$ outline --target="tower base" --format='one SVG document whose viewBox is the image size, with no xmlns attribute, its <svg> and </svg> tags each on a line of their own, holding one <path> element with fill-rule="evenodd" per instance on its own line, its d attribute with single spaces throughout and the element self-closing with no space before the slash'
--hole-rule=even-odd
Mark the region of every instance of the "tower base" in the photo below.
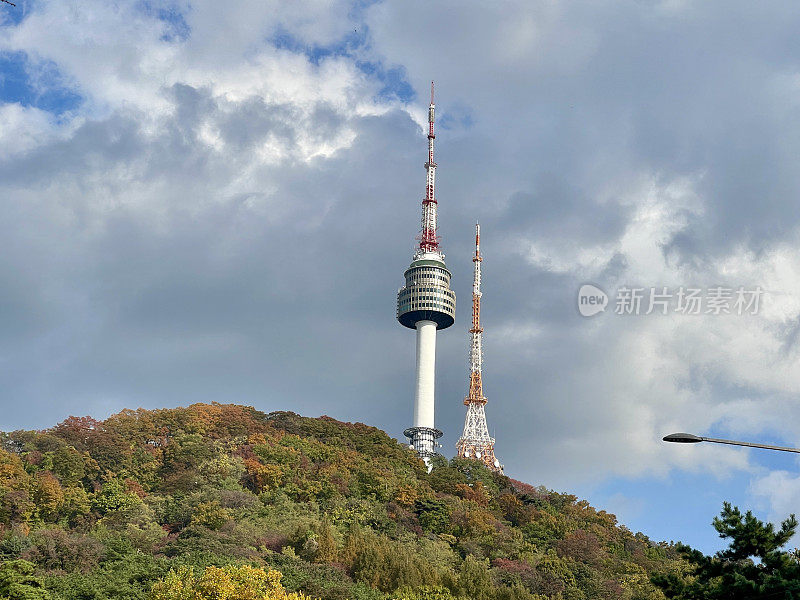
<svg viewBox="0 0 800 600">
<path fill-rule="evenodd" d="M 428 427 L 411 427 L 404 430 L 403 435 L 409 439 L 410 446 L 422 459 L 428 467 L 429 472 L 431 470 L 430 459 L 437 454 L 436 449 L 437 444 L 436 440 L 442 437 L 443 432 L 437 429 Z"/>
<path fill-rule="evenodd" d="M 478 444 L 462 438 L 457 442 L 457 457 L 467 459 L 476 460 L 482 463 L 490 470 L 503 475 L 504 466 L 499 461 L 494 453 L 494 444 Z"/>
<path fill-rule="evenodd" d="M 503 466 L 496 457 L 494 451 L 495 440 L 489 436 L 484 407 L 486 399 L 480 396 L 480 400 L 476 401 L 468 397 L 465 401 L 468 407 L 463 434 L 457 443 L 457 457 L 477 460 L 483 463 L 486 467 L 495 472 L 503 474 Z"/>
</svg>

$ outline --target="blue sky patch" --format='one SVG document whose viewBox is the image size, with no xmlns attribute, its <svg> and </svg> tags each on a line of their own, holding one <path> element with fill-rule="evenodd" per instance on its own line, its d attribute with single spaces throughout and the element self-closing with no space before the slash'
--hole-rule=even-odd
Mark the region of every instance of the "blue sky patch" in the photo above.
<svg viewBox="0 0 800 600">
<path fill-rule="evenodd" d="M 407 78 L 407 74 L 404 67 L 393 67 L 386 69 L 381 63 L 373 62 L 360 61 L 355 64 L 362 72 L 379 80 L 384 86 L 378 91 L 378 97 L 383 100 L 391 100 L 398 99 L 403 102 L 412 102 L 416 97 L 416 93 Z"/>
<path fill-rule="evenodd" d="M 10 4 L 0 3 L 0 26 L 16 25 L 20 23 L 28 12 L 29 3 L 25 0 L 9 0 L 17 6 L 11 6 Z"/>
<path fill-rule="evenodd" d="M 0 103 L 18 103 L 24 106 L 31 106 L 58 115 L 76 108 L 81 104 L 83 99 L 79 94 L 63 85 L 63 78 L 55 64 L 51 62 L 42 63 L 32 66 L 24 52 L 0 52 Z"/>
<path fill-rule="evenodd" d="M 145 1 L 138 6 L 140 10 L 149 17 L 157 19 L 165 24 L 165 29 L 160 39 L 167 42 L 184 41 L 188 38 L 191 32 L 191 28 L 186 21 L 183 13 L 177 4 L 173 4 L 165 8 L 160 6 L 155 6 L 149 1 Z"/>
<path fill-rule="evenodd" d="M 438 122 L 443 130 L 462 129 L 469 129 L 474 125 L 475 121 L 472 112 L 469 108 L 458 103 L 454 103 L 445 114 L 438 118 Z"/>
<path fill-rule="evenodd" d="M 161 40 L 170 42 L 177 41 L 185 41 L 189 37 L 191 30 L 183 15 L 176 8 L 167 10 L 159 9 L 156 14 L 157 18 L 167 24 L 167 29 L 161 37 Z"/>
<path fill-rule="evenodd" d="M 355 51 L 366 44 L 367 28 L 355 29 L 339 40 L 329 45 L 307 44 L 284 28 L 278 26 L 269 41 L 278 49 L 285 49 L 295 53 L 304 54 L 312 64 L 319 65 L 322 59 L 329 57 L 339 57 L 343 56 L 352 57 Z"/>
<path fill-rule="evenodd" d="M 341 39 L 328 45 L 307 44 L 284 28 L 278 27 L 270 39 L 271 43 L 277 48 L 305 55 L 312 64 L 319 65 L 322 60 L 329 57 L 346 57 L 354 59 L 356 67 L 365 74 L 377 80 L 383 85 L 377 94 L 379 99 L 389 101 L 397 99 L 403 102 L 410 102 L 416 97 L 416 93 L 408 81 L 406 72 L 403 67 L 392 67 L 387 69 L 384 65 L 378 62 L 358 60 L 358 51 L 366 47 L 368 43 L 368 28 L 362 24 Z"/>
</svg>

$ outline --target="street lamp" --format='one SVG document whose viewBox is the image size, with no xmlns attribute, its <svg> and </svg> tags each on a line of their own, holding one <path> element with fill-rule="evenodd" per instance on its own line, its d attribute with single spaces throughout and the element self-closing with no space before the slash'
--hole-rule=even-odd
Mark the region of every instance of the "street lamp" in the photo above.
<svg viewBox="0 0 800 600">
<path fill-rule="evenodd" d="M 690 443 L 709 442 L 758 448 L 788 452 L 800 453 L 800 449 L 796 448 L 786 447 L 746 442 L 722 439 L 703 437 L 687 433 L 673 433 L 663 437 L 663 441 L 679 443 Z"/>
</svg>

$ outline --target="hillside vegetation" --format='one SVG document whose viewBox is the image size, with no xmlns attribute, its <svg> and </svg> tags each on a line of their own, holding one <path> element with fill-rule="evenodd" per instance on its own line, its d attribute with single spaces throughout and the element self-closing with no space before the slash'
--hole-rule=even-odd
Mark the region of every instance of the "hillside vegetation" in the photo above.
<svg viewBox="0 0 800 600">
<path fill-rule="evenodd" d="M 324 599 L 430 599 L 521 600 L 535 598 L 646 600 L 665 598 L 651 583 L 652 574 L 682 573 L 685 565 L 671 546 L 656 543 L 617 524 L 615 517 L 571 496 L 533 487 L 490 472 L 475 461 L 439 459 L 430 475 L 415 454 L 377 428 L 327 418 L 305 418 L 289 412 L 263 413 L 243 405 L 197 404 L 187 408 L 124 411 L 103 421 L 72 417 L 46 431 L 0 433 L 0 598 L 117 599 L 162 598 L 183 577 L 189 585 L 201 585 L 204 577 L 258 577 L 261 584 Z"/>
</svg>

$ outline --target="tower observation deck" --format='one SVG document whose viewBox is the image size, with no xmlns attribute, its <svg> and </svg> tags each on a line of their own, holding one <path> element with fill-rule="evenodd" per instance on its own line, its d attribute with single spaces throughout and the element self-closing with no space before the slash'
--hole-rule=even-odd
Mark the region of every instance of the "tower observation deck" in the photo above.
<svg viewBox="0 0 800 600">
<path fill-rule="evenodd" d="M 450 288 L 451 273 L 446 267 L 437 234 L 437 201 L 435 197 L 434 124 L 435 108 L 432 83 L 429 109 L 428 158 L 425 167 L 427 176 L 425 197 L 422 202 L 422 226 L 419 245 L 408 268 L 404 273 L 405 285 L 398 290 L 396 316 L 401 325 L 416 330 L 416 370 L 413 426 L 403 431 L 413 448 L 427 464 L 435 453 L 436 441 L 443 433 L 435 427 L 434 417 L 436 332 L 454 324 L 456 296 Z"/>
</svg>

